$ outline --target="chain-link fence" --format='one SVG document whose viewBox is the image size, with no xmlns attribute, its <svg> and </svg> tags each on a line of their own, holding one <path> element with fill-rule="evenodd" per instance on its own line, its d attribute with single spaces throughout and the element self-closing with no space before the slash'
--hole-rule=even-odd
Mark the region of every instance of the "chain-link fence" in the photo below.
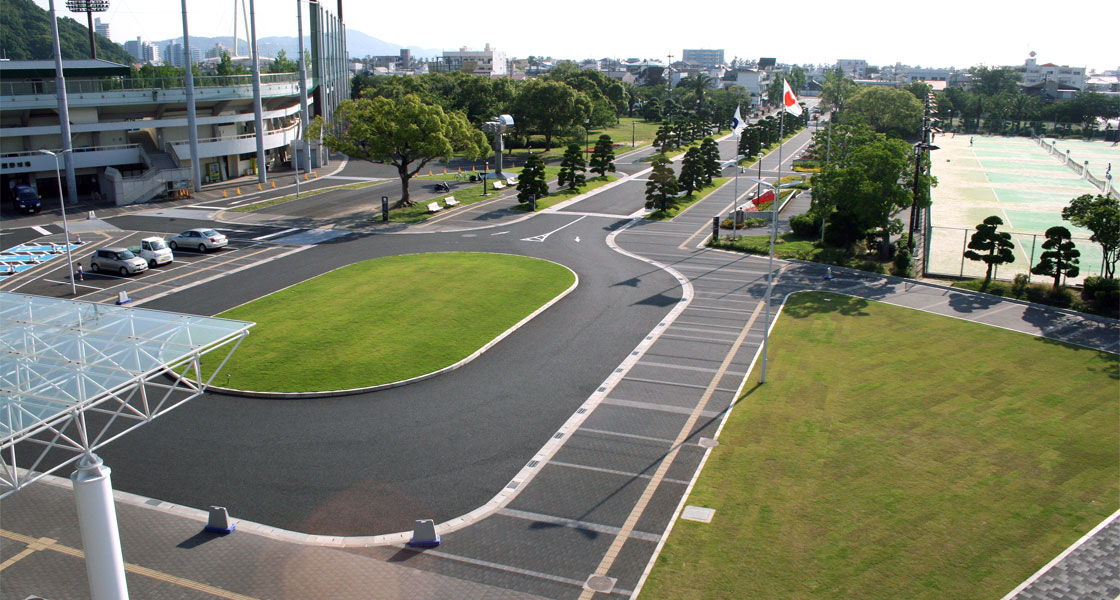
<svg viewBox="0 0 1120 600">
<path fill-rule="evenodd" d="M 927 229 L 928 248 L 926 273 L 933 276 L 967 277 L 984 278 L 988 266 L 983 262 L 970 260 L 964 257 L 967 245 L 975 229 L 939 226 L 934 226 Z M 1052 277 L 1030 274 L 1030 268 L 1038 264 L 1043 251 L 1042 245 L 1046 239 L 1043 234 L 1013 234 L 1015 262 L 997 266 L 993 275 L 995 279 L 1011 281 L 1017 274 L 1026 274 L 1031 282 L 1042 283 L 1052 282 Z M 1103 275 L 1103 258 L 1100 246 L 1084 237 L 1075 237 L 1071 239 L 1080 253 L 1079 262 L 1079 273 L 1076 277 L 1062 278 L 1065 285 L 1081 285 L 1086 277 Z"/>
</svg>

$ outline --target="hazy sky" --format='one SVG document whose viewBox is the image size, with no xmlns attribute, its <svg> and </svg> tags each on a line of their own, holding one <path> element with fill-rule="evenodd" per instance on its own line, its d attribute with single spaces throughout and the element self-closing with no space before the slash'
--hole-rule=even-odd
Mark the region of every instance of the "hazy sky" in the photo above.
<svg viewBox="0 0 1120 600">
<path fill-rule="evenodd" d="M 1120 68 L 1120 37 L 1114 25 L 1117 13 L 1114 1 L 1088 0 L 1063 6 L 1045 6 L 1032 3 L 1010 4 L 988 0 L 943 0 L 939 2 L 833 1 L 803 0 L 799 2 L 733 3 L 728 1 L 568 0 L 563 2 L 469 3 L 447 0 L 404 2 L 344 0 L 343 13 L 347 27 L 393 44 L 439 49 L 482 48 L 487 42 L 514 58 L 535 55 L 574 59 L 612 57 L 663 58 L 670 54 L 679 58 L 682 48 L 723 48 L 728 61 L 735 57 L 773 56 L 783 63 L 833 63 L 840 58 L 866 59 L 869 63 L 962 68 L 974 65 L 1019 65 L 1033 49 L 1040 61 L 1105 70 Z M 140 36 L 153 41 L 182 35 L 180 0 L 110 0 L 110 10 L 100 16 L 110 24 L 112 40 L 118 43 Z M 234 0 L 188 0 L 190 34 L 202 36 L 232 35 Z M 296 0 L 256 0 L 258 37 L 296 34 Z M 59 14 L 85 18 L 67 11 L 64 0 L 55 0 Z M 324 0 L 324 5 L 337 15 L 337 0 Z M 45 8 L 49 0 L 34 0 Z"/>
</svg>

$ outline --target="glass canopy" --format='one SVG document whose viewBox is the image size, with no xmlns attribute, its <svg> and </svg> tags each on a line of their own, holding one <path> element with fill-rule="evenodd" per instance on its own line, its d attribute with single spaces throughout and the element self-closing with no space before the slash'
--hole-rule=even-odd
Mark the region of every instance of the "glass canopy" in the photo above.
<svg viewBox="0 0 1120 600">
<path fill-rule="evenodd" d="M 201 356 L 231 343 L 234 347 L 218 354 L 221 365 L 207 374 L 214 376 L 254 323 L 137 308 L 0 292 L 0 497 L 68 463 L 203 392 L 208 381 L 202 382 Z"/>
</svg>

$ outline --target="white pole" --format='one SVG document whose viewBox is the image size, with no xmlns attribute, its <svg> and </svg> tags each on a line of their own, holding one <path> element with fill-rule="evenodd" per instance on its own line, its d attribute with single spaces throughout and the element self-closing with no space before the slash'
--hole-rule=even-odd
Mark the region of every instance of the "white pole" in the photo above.
<svg viewBox="0 0 1120 600">
<path fill-rule="evenodd" d="M 64 160 L 66 169 L 67 195 L 70 203 L 74 205 L 78 204 L 76 178 L 72 155 L 68 153 L 72 150 L 72 145 L 67 93 L 62 63 L 58 28 L 54 0 L 50 0 L 51 25 L 52 39 L 56 73 L 56 90 L 60 123 L 61 148 L 66 155 Z M 62 198 L 60 190 L 60 199 Z"/>
<path fill-rule="evenodd" d="M 300 114 L 301 132 L 300 136 L 301 150 L 304 160 L 304 173 L 310 172 L 310 143 L 305 139 L 308 125 L 309 114 L 307 88 L 306 81 L 307 75 L 306 70 L 305 51 L 303 39 L 302 14 L 302 0 L 297 0 L 297 23 L 298 33 L 300 93 Z M 297 159 L 296 164 L 297 186 L 299 172 Z"/>
<path fill-rule="evenodd" d="M 770 236 L 770 243 L 767 282 L 767 287 L 765 297 L 765 322 L 764 339 L 760 383 L 765 383 L 766 377 L 770 319 L 771 297 L 774 277 L 773 268 L 774 252 L 780 196 L 782 152 L 784 129 L 784 118 L 785 110 L 784 105 L 779 114 L 779 127 L 777 179 L 773 187 L 774 197 L 772 205 L 772 220 Z"/>
<path fill-rule="evenodd" d="M 733 231 L 733 238 L 737 238 L 737 232 L 736 227 L 738 212 L 738 205 L 739 199 L 738 190 L 739 160 L 738 147 L 739 149 L 740 133 L 737 128 L 735 137 L 736 141 L 734 166 L 735 170 L 734 197 L 732 219 Z"/>
<path fill-rule="evenodd" d="M 62 190 L 60 170 L 57 153 L 46 150 L 41 150 L 38 152 L 51 155 L 54 159 L 56 166 L 56 179 L 58 183 L 58 188 L 60 200 L 61 213 L 63 222 L 66 247 L 66 251 L 71 285 L 72 295 L 76 295 L 76 286 L 74 278 L 73 262 L 68 231 L 68 224 L 65 209 L 65 201 L 62 196 Z M 70 150 L 62 150 L 61 153 L 66 153 Z"/>
<path fill-rule="evenodd" d="M 258 182 L 262 184 L 267 183 L 267 173 L 264 143 L 264 132 L 259 61 L 259 46 L 256 32 L 255 19 L 255 0 L 250 0 L 250 5 L 251 49 L 253 94 L 254 117 Z"/>
<path fill-rule="evenodd" d="M 76 500 L 79 523 L 92 600 L 128 600 L 128 593 L 110 476 L 111 470 L 105 466 L 100 458 L 90 453 L 81 458 L 71 478 Z"/>
<path fill-rule="evenodd" d="M 201 172 L 200 157 L 198 145 L 196 106 L 193 81 L 193 63 L 190 51 L 187 5 L 185 0 L 181 0 L 182 8 L 183 36 L 183 47 L 185 71 L 185 87 L 191 169 L 191 184 L 194 193 L 199 193 L 201 189 Z"/>
</svg>

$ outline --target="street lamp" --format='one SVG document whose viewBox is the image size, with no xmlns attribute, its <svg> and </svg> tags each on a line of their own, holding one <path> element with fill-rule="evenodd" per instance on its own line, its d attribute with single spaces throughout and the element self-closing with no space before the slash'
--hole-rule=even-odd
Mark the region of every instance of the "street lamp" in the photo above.
<svg viewBox="0 0 1120 600">
<path fill-rule="evenodd" d="M 588 152 L 589 136 L 589 132 L 590 120 L 589 118 L 585 120 L 585 136 L 584 153 L 586 154 Z"/>
<path fill-rule="evenodd" d="M 65 201 L 62 191 L 61 178 L 58 160 L 58 154 L 61 154 L 73 151 L 68 148 L 57 153 L 43 149 L 38 152 L 54 157 L 56 168 L 56 180 L 58 183 L 58 190 L 65 237 L 67 260 L 71 285 L 72 295 L 76 295 L 76 285 L 74 275 L 73 263 L 65 207 Z"/>
<path fill-rule="evenodd" d="M 765 300 L 765 316 L 763 354 L 760 379 L 760 383 L 765 383 L 767 363 L 768 343 L 770 324 L 770 312 L 771 296 L 774 278 L 773 269 L 774 250 L 777 227 L 777 220 L 781 197 L 780 190 L 798 184 L 794 182 L 786 184 L 780 184 L 781 176 L 781 163 L 779 159 L 778 176 L 779 185 L 770 184 L 759 178 L 747 178 L 762 186 L 769 188 L 774 191 L 774 197 L 772 207 L 769 262 Z"/>
</svg>

